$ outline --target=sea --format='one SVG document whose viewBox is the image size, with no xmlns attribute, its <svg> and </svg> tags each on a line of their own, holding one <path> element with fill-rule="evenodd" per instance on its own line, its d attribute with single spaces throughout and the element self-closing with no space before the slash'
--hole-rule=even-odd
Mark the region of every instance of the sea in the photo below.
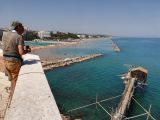
<svg viewBox="0 0 160 120">
<path fill-rule="evenodd" d="M 121 50 L 118 54 L 113 49 L 112 45 L 112 41 L 107 38 L 99 40 L 95 40 L 86 42 L 82 42 L 81 44 L 77 45 L 60 48 L 54 48 L 44 49 L 36 53 L 41 57 L 64 58 L 87 55 L 91 54 L 102 53 L 104 56 L 97 58 L 79 63 L 74 64 L 66 67 L 55 69 L 51 71 L 45 73 L 49 83 L 52 92 L 59 108 L 60 112 L 64 114 L 69 115 L 73 118 L 77 118 L 84 120 L 110 120 L 110 117 L 100 106 L 94 105 L 75 110 L 76 111 L 68 112 L 71 110 L 83 106 L 94 103 L 97 101 L 99 101 L 117 96 L 122 94 L 124 87 L 123 81 L 120 77 L 120 75 L 127 72 L 130 66 L 141 66 L 147 69 L 148 71 L 147 85 L 143 88 L 137 87 L 134 94 L 134 98 L 146 109 L 148 110 L 151 104 L 151 114 L 156 120 L 160 120 L 160 56 L 160 38 L 128 38 L 116 37 L 112 39 L 118 44 L 118 45 Z M 132 101 L 129 109 L 125 117 L 130 117 L 144 113 L 144 111 L 136 102 Z M 119 102 L 121 98 L 119 97 L 114 99 L 106 101 L 101 103 L 104 109 L 111 113 L 114 111 Z M 146 120 L 147 116 L 142 116 L 132 120 Z M 149 120 L 153 120 L 150 117 Z"/>
<path fill-rule="evenodd" d="M 25 45 L 32 46 L 45 46 L 49 45 L 58 44 L 58 42 L 49 40 L 50 41 L 25 41 Z"/>
</svg>

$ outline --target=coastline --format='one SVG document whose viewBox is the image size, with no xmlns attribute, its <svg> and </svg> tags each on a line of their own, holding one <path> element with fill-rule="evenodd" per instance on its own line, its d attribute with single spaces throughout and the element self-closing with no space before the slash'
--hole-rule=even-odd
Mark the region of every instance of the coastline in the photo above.
<svg viewBox="0 0 160 120">
<path fill-rule="evenodd" d="M 0 70 L 0 107 L 1 105 L 0 112 L 0 120 L 3 120 L 5 113 L 6 108 L 8 103 L 9 97 L 9 93 L 7 88 L 11 87 L 10 86 L 10 81 L 7 80 L 7 77 L 5 77 L 4 70 L 3 56 L 3 52 L 1 48 L 0 49 L 0 67 L 1 65 Z M 41 61 L 43 66 L 46 66 L 42 69 L 44 69 L 44 71 L 53 70 L 55 68 L 66 66 L 70 65 L 71 64 L 80 62 L 91 59 L 102 56 L 102 54 L 92 54 L 94 55 L 82 56 L 74 58 L 68 58 L 68 61 L 66 57 L 66 59 L 55 59 L 51 61 L 46 59 L 46 61 L 42 60 Z M 77 45 L 84 42 L 88 42 L 88 41 L 90 42 L 95 41 L 100 39 L 83 39 L 81 40 L 66 42 L 60 42 L 60 44 L 51 45 L 43 46 L 35 46 L 31 48 L 32 50 L 32 51 L 48 48 L 53 48 L 64 47 L 68 46 Z"/>
<path fill-rule="evenodd" d="M 88 39 L 80 39 L 74 40 L 67 42 L 68 41 L 59 42 L 58 44 L 54 44 L 45 46 L 32 46 L 31 49 L 32 52 L 31 53 L 37 50 L 49 48 L 59 48 L 68 46 L 77 45 L 81 43 L 88 42 L 93 42 L 99 40 L 104 39 L 106 38 L 92 38 Z M 0 64 L 1 68 L 0 66 L 0 72 L 4 72 L 3 56 L 3 52 L 1 48 L 0 49 Z M 57 63 L 55 62 L 64 61 L 64 59 L 59 58 L 55 58 L 54 60 L 53 58 L 52 62 Z M 50 60 L 46 58 L 41 60 L 44 61 L 50 61 L 52 60 Z M 0 42 L 1 44 L 1 40 Z"/>
<path fill-rule="evenodd" d="M 33 46 L 31 47 L 31 51 L 39 50 L 39 49 L 52 48 L 56 48 L 66 46 L 78 44 L 78 42 L 58 42 L 60 43 L 53 45 L 55 44 L 44 46 Z"/>
<path fill-rule="evenodd" d="M 57 43 L 59 44 L 54 44 L 43 46 L 33 46 L 31 47 L 31 51 L 33 51 L 33 52 L 40 49 L 51 48 L 57 48 L 69 46 L 76 45 L 86 42 L 90 41 L 88 42 L 90 42 L 98 40 L 104 39 L 106 38 L 91 38 L 89 39 L 77 39 L 70 41 L 64 41 Z"/>
</svg>

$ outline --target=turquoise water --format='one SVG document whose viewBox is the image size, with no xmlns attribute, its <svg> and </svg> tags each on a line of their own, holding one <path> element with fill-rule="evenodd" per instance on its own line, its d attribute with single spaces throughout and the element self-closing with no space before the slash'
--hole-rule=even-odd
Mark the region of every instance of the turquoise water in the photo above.
<svg viewBox="0 0 160 120">
<path fill-rule="evenodd" d="M 39 42 L 29 41 L 25 41 L 25 45 L 34 46 L 45 46 L 53 44 L 56 44 L 56 41 L 55 43 L 53 42 L 47 41 Z"/>
<path fill-rule="evenodd" d="M 51 57 L 53 58 L 57 57 L 55 58 L 62 58 L 73 57 L 86 55 L 91 54 L 97 53 L 101 52 L 105 54 L 106 53 L 105 51 L 107 50 L 112 51 L 111 45 L 111 41 L 101 40 L 101 42 L 97 41 L 94 41 L 94 44 L 89 44 L 92 42 L 88 42 L 90 41 L 77 45 L 79 46 L 76 45 L 68 46 L 61 48 L 52 48 L 44 49 L 39 51 L 35 51 L 35 55 L 36 54 L 40 55 L 41 58 Z M 105 44 L 102 44 L 103 43 Z"/>
<path fill-rule="evenodd" d="M 100 100 L 112 97 L 121 94 L 124 88 L 123 81 L 117 76 L 127 71 L 129 69 L 123 65 L 126 64 L 137 65 L 143 66 L 149 70 L 148 79 L 148 86 L 143 90 L 138 88 L 135 92 L 135 97 L 147 110 L 152 103 L 152 108 L 151 110 L 152 114 L 157 120 L 160 119 L 160 78 L 159 74 L 160 70 L 160 54 L 159 56 L 160 48 L 160 39 L 156 38 L 117 38 L 113 40 L 115 40 L 118 44 L 121 49 L 121 53 L 116 53 L 112 50 L 112 46 L 110 41 L 106 39 L 104 40 L 82 44 L 77 47 L 73 46 L 68 48 L 48 49 L 48 50 L 41 51 L 43 57 L 45 52 L 51 56 L 69 57 L 68 56 L 84 55 L 94 53 L 103 53 L 105 56 L 84 62 L 72 65 L 68 67 L 60 68 L 46 73 L 47 78 L 59 108 L 61 112 L 68 114 L 68 110 L 84 105 L 95 102 L 95 97 L 98 93 L 98 100 Z M 85 120 L 103 120 L 110 119 L 108 115 L 100 108 L 95 106 L 92 106 L 70 113 L 71 116 Z M 135 103 L 133 101 L 127 116 L 131 116 L 143 113 L 143 110 Z M 104 108 L 111 112 L 112 108 L 116 107 L 120 99 L 118 98 L 113 100 L 103 103 Z M 141 117 L 134 120 L 143 120 L 147 117 Z M 64 55 L 64 51 L 68 55 Z"/>
</svg>

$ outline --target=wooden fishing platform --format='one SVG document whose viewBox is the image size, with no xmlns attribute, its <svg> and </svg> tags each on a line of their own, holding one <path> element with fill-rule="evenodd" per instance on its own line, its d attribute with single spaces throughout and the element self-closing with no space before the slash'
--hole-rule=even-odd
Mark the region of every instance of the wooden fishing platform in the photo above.
<svg viewBox="0 0 160 120">
<path fill-rule="evenodd" d="M 146 120 L 150 119 L 149 118 L 153 120 L 157 120 L 151 115 L 151 104 L 148 111 L 134 98 L 133 97 L 134 91 L 136 87 L 140 87 L 141 89 L 145 84 L 146 86 L 146 81 L 148 72 L 149 71 L 142 67 L 131 67 L 128 72 L 120 76 L 124 80 L 125 88 L 123 93 L 119 95 L 113 97 L 98 101 L 98 98 L 96 94 L 96 101 L 92 103 L 85 105 L 69 110 L 68 109 L 68 113 L 70 113 L 74 111 L 95 105 L 96 105 L 96 108 L 99 107 L 107 114 L 109 115 L 111 120 L 129 120 L 134 118 L 138 118 L 144 116 L 146 116 Z M 130 104 L 133 99 L 135 103 L 143 109 L 144 113 L 137 115 L 129 117 L 126 116 L 126 114 L 129 108 Z M 119 97 L 121 97 L 121 101 L 119 103 L 118 107 L 113 111 L 111 113 L 104 108 L 101 103 L 118 98 Z"/>
<path fill-rule="evenodd" d="M 148 71 L 145 69 L 141 67 L 135 67 L 137 68 L 133 68 L 128 71 L 129 72 L 121 76 L 123 77 L 120 77 L 124 80 L 125 86 L 124 92 L 123 92 L 121 100 L 117 108 L 116 107 L 116 111 L 113 114 L 111 120 L 122 120 L 125 116 L 126 113 L 129 108 L 132 97 L 134 93 L 134 90 L 138 84 L 139 83 L 141 83 L 141 85 L 144 85 L 146 81 L 147 77 L 147 75 Z"/>
</svg>

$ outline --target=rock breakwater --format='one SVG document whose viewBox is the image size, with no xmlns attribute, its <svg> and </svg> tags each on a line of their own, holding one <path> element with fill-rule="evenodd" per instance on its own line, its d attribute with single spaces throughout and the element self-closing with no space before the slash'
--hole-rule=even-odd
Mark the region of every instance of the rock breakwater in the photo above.
<svg viewBox="0 0 160 120">
<path fill-rule="evenodd" d="M 63 60 L 59 60 L 55 62 L 56 61 L 42 61 L 42 64 L 44 71 L 52 70 L 53 69 L 59 67 L 67 66 L 72 64 L 77 63 L 91 59 L 96 58 L 104 55 L 102 54 L 93 54 L 85 56 L 70 58 L 66 58 Z"/>
<path fill-rule="evenodd" d="M 113 45 L 112 46 L 114 51 L 116 52 L 120 52 L 121 50 L 118 46 L 116 42 L 111 39 L 109 40 L 111 40 Z"/>
</svg>

